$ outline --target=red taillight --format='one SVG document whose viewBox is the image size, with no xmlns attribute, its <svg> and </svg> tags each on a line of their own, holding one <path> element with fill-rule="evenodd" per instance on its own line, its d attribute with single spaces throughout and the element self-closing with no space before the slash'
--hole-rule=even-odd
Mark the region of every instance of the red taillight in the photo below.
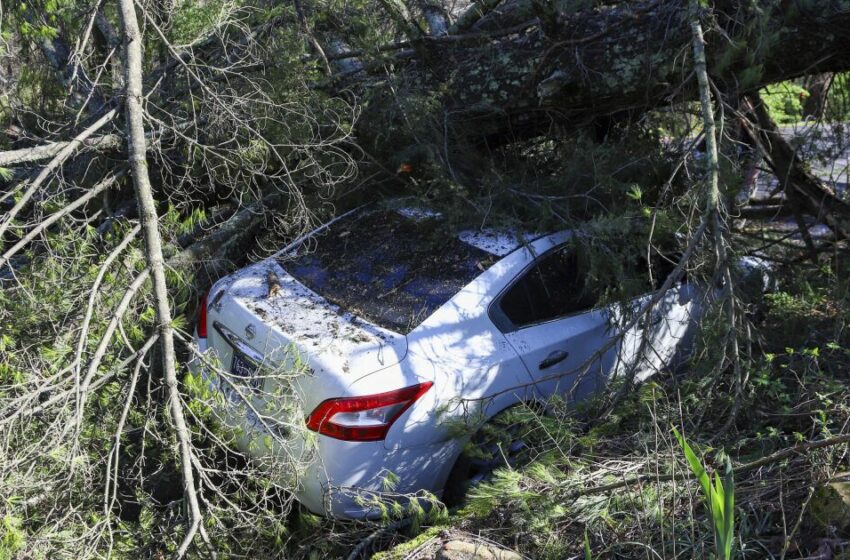
<svg viewBox="0 0 850 560">
<path fill-rule="evenodd" d="M 374 441 L 383 440 L 393 423 L 418 399 L 429 390 L 433 383 L 426 382 L 420 384 L 393 391 L 372 395 L 348 398 L 336 398 L 323 401 L 307 418 L 307 428 L 333 438 L 350 441 Z"/>
<path fill-rule="evenodd" d="M 197 319 L 196 330 L 198 338 L 207 339 L 207 305 L 208 291 L 201 298 L 197 312 Z"/>
</svg>

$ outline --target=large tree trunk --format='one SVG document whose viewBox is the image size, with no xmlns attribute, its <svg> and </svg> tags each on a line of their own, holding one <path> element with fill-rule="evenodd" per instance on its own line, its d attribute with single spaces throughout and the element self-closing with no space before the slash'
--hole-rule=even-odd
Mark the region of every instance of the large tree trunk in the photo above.
<svg viewBox="0 0 850 560">
<path fill-rule="evenodd" d="M 334 47 L 347 42 L 341 34 L 318 37 L 338 71 L 323 87 L 329 91 L 346 95 L 353 91 L 370 101 L 360 120 L 359 141 L 384 153 L 398 151 L 404 126 L 394 126 L 407 117 L 398 108 L 399 98 L 422 98 L 422 107 L 439 107 L 432 124 L 442 131 L 499 142 L 550 132 L 553 123 L 579 127 L 603 116 L 631 110 L 641 111 L 696 97 L 690 42 L 686 3 L 670 0 L 647 0 L 617 3 L 572 14 L 559 13 L 540 0 L 508 0 L 499 5 L 491 0 L 481 0 L 445 34 L 415 34 L 412 39 L 378 49 L 393 54 L 392 66 L 384 59 L 370 64 L 359 52 Z M 743 96 L 771 83 L 807 75 L 850 70 L 850 11 L 836 1 L 717 0 L 711 13 L 715 26 L 706 30 L 709 75 L 719 88 Z M 227 56 L 216 41 L 200 43 L 190 54 L 181 52 L 180 57 L 210 60 Z M 152 86 L 167 72 L 179 72 L 181 65 L 174 56 L 145 77 Z M 290 18 L 277 18 L 256 28 L 256 36 L 277 25 L 296 25 Z M 244 41 L 236 40 L 234 49 L 244 48 Z M 389 79 L 380 76 L 391 68 Z M 25 154 L 32 160 L 39 153 Z"/>
<path fill-rule="evenodd" d="M 349 87 L 360 85 L 377 95 L 429 93 L 439 96 L 451 125 L 467 134 L 509 138 L 549 131 L 553 120 L 575 124 L 589 123 L 593 117 L 631 109 L 646 109 L 696 97 L 694 81 L 688 79 L 694 68 L 688 49 L 690 38 L 686 3 L 670 1 L 629 2 L 569 15 L 533 10 L 531 0 L 525 0 L 506 13 L 503 26 L 495 19 L 486 23 L 490 31 L 438 37 L 424 36 L 413 42 L 400 43 L 392 88 L 379 87 L 363 73 L 355 73 L 336 83 Z M 718 30 L 706 33 L 709 74 L 718 85 L 742 94 L 757 90 L 764 85 L 808 74 L 850 69 L 850 12 L 839 1 L 815 0 L 808 2 L 723 0 L 716 2 L 713 14 Z M 378 103 L 361 119 L 365 129 L 386 130 L 385 122 L 376 127 L 369 120 L 381 118 L 384 104 Z M 525 15 L 530 17 L 524 24 L 515 25 Z"/>
</svg>

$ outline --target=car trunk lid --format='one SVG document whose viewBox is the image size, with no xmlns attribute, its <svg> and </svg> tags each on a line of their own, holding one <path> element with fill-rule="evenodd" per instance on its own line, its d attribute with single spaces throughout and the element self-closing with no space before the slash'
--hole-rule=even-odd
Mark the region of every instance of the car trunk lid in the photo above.
<svg viewBox="0 0 850 560">
<path fill-rule="evenodd" d="M 310 390 L 304 392 L 305 405 L 312 406 L 324 399 L 337 396 L 352 382 L 362 376 L 396 364 L 403 360 L 407 351 L 406 337 L 365 321 L 329 302 L 297 281 L 274 261 L 268 260 L 246 268 L 227 278 L 210 293 L 209 306 L 210 343 L 227 369 L 243 365 L 239 358 L 261 359 L 265 366 L 282 367 L 296 354 L 311 375 Z"/>
</svg>

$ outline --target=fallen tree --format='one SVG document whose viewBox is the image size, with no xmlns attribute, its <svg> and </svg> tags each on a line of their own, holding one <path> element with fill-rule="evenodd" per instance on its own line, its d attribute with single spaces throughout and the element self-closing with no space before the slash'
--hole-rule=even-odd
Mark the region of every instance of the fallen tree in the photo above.
<svg viewBox="0 0 850 560">
<path fill-rule="evenodd" d="M 668 1 L 621 2 L 575 12 L 560 12 L 550 4 L 526 0 L 474 3 L 445 30 L 432 18 L 426 20 L 441 29 L 415 32 L 411 13 L 393 14 L 394 27 L 407 38 L 369 50 L 340 47 L 354 40 L 347 29 L 329 25 L 314 30 L 303 15 L 320 9 L 310 5 L 302 6 L 297 27 L 308 39 L 310 53 L 320 53 L 335 64 L 331 76 L 318 76 L 315 86 L 333 95 L 357 95 L 356 103 L 366 107 L 357 121 L 354 139 L 387 176 L 411 155 L 439 160 L 439 166 L 451 168 L 462 153 L 469 157 L 470 146 L 491 148 L 535 136 L 556 136 L 603 121 L 696 99 L 686 6 Z M 255 55 L 256 39 L 272 37 L 278 27 L 296 25 L 291 17 L 278 16 L 247 28 L 243 22 L 225 23 L 191 49 L 166 47 L 167 60 L 146 68 L 145 83 L 152 97 L 145 110 L 157 126 L 147 136 L 155 141 L 161 181 L 188 180 L 186 152 L 203 143 L 206 154 L 237 168 L 258 135 L 268 147 L 260 172 L 292 185 L 297 180 L 289 168 L 303 169 L 304 152 L 283 154 L 248 121 L 231 142 L 221 138 L 254 102 L 226 104 L 215 85 L 225 73 L 247 75 L 274 64 Z M 724 0 L 705 12 L 713 21 L 706 35 L 708 74 L 723 101 L 735 107 L 740 96 L 753 94 L 765 85 L 801 76 L 837 73 L 850 67 L 850 14 L 832 1 L 783 4 L 768 0 L 753 3 Z M 29 164 L 80 149 L 85 154 L 115 151 L 123 145 L 119 133 L 79 140 L 56 139 L 52 143 L 0 152 L 0 166 Z M 805 212 L 835 222 L 847 208 L 821 188 L 807 188 Z M 229 186 L 198 194 L 214 205 L 219 196 L 254 178 L 235 168 L 225 179 Z M 221 116 L 208 123 L 208 115 L 188 115 L 180 108 L 184 98 L 197 96 Z M 87 108 L 98 123 L 96 106 L 111 107 L 117 101 L 98 91 L 106 101 Z M 97 28 L 108 26 L 101 10 L 95 10 Z M 118 64 L 117 57 L 102 53 L 103 64 Z M 86 80 L 88 95 L 101 86 Z M 477 178 L 466 173 L 459 180 L 475 183 Z M 782 140 L 762 144 L 773 151 Z M 59 35 L 50 44 L 70 42 Z M 298 58 L 307 65 L 310 54 Z M 330 175 L 310 173 L 311 179 Z M 97 74 L 92 67 L 84 75 Z M 317 145 L 330 146 L 320 138 Z M 755 122 L 764 131 L 765 122 Z"/>
<path fill-rule="evenodd" d="M 690 39 L 686 5 L 670 1 L 621 2 L 571 13 L 559 12 L 550 4 L 525 0 L 511 0 L 505 10 L 476 29 L 468 20 L 476 12 L 472 8 L 445 34 L 418 34 L 406 40 L 377 47 L 378 59 L 363 50 L 344 49 L 329 60 L 358 59 L 358 63 L 330 76 L 321 88 L 334 94 L 356 91 L 370 99 L 395 99 L 405 95 L 437 97 L 440 120 L 445 112 L 448 128 L 464 137 L 481 136 L 505 142 L 523 135 L 547 134 L 555 122 L 583 127 L 599 117 L 625 111 L 642 111 L 696 98 L 696 90 L 689 78 L 694 68 L 688 49 Z M 724 0 L 716 3 L 710 11 L 715 25 L 707 34 L 709 75 L 721 91 L 741 96 L 769 84 L 807 75 L 850 70 L 850 14 L 841 4 L 825 0 L 794 2 Z M 216 61 L 216 57 L 239 58 L 257 36 L 265 36 L 272 27 L 293 23 L 286 17 L 259 24 L 242 42 L 228 36 L 245 30 L 226 28 L 191 52 L 169 51 L 170 60 L 149 70 L 145 83 L 157 86 L 151 95 L 170 100 L 175 92 L 160 83 L 165 71 L 175 74 L 174 84 L 187 70 L 186 61 Z M 386 126 L 396 111 L 390 104 L 378 104 L 360 118 L 361 135 L 381 144 L 373 131 Z M 31 160 L 55 149 L 53 145 L 0 154 L 0 161 L 9 164 Z M 317 40 L 328 44 L 345 39 L 345 30 L 333 29 L 320 34 Z M 397 138 L 382 140 L 397 150 Z M 109 136 L 102 147 L 118 147 Z M 233 41 L 236 52 L 223 51 Z M 377 76 L 387 76 L 391 79 L 376 81 Z M 257 68 L 253 61 L 245 71 Z"/>
<path fill-rule="evenodd" d="M 548 3 L 527 1 L 513 2 L 510 10 L 489 19 L 485 30 L 434 36 L 425 35 L 393 45 L 391 84 L 376 83 L 367 76 L 384 73 L 384 61 L 339 77 L 334 83 L 382 98 L 433 93 L 439 100 L 439 111 L 445 112 L 451 129 L 464 136 L 483 136 L 503 142 L 519 136 L 549 133 L 554 122 L 576 126 L 586 125 L 598 117 L 624 111 L 642 111 L 696 98 L 696 89 L 690 79 L 694 64 L 688 52 L 690 37 L 685 3 L 665 1 L 624 2 L 573 13 L 558 12 Z M 719 90 L 743 95 L 769 84 L 809 74 L 850 70 L 850 13 L 839 4 L 824 0 L 812 2 L 728 1 L 716 2 L 710 12 L 715 25 L 707 34 L 708 71 Z M 381 106 L 362 118 L 360 127 L 371 128 L 370 119 L 380 119 Z"/>
</svg>

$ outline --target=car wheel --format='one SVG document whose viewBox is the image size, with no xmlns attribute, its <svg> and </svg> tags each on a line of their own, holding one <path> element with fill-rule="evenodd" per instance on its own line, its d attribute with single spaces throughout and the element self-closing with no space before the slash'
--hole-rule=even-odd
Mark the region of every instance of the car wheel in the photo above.
<svg viewBox="0 0 850 560">
<path fill-rule="evenodd" d="M 449 507 L 459 506 L 463 503 L 469 490 L 491 478 L 496 469 L 507 467 L 516 468 L 528 463 L 529 450 L 522 437 L 523 426 L 517 420 L 515 412 L 524 405 L 517 405 L 497 414 L 481 427 L 472 437 L 457 460 L 448 478 L 443 491 L 442 501 Z"/>
</svg>

